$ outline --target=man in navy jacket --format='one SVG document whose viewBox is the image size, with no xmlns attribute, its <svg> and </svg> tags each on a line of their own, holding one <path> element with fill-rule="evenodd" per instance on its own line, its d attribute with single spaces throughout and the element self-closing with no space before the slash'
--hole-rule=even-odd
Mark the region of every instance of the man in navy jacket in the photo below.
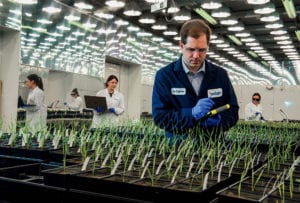
<svg viewBox="0 0 300 203">
<path fill-rule="evenodd" d="M 210 132 L 223 132 L 235 125 L 238 120 L 238 110 L 239 108 L 234 90 L 226 71 L 220 67 L 211 63 L 205 59 L 209 44 L 211 30 L 205 22 L 199 19 L 193 19 L 183 24 L 180 33 L 181 38 L 180 43 L 180 47 L 182 54 L 178 60 L 157 71 L 153 88 L 152 103 L 152 113 L 155 124 L 166 130 L 166 135 L 172 137 L 175 135 L 186 135 L 192 129 L 208 130 Z M 226 104 L 230 105 L 229 109 L 207 119 L 203 117 L 211 110 Z"/>
</svg>

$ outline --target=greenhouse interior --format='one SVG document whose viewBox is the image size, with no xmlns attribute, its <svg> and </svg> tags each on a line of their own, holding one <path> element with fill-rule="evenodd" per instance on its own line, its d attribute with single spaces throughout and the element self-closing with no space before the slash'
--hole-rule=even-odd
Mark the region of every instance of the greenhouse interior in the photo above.
<svg viewBox="0 0 300 203">
<path fill-rule="evenodd" d="M 213 203 L 300 203 L 300 1 L 294 0 L 0 0 L 0 202 L 6 203 L 23 202 L 160 202 L 177 201 Z M 188 27 L 188 22 L 197 23 L 211 31 L 196 36 L 188 31 L 185 37 L 183 28 L 198 31 L 203 28 Z M 191 67 L 197 68 L 195 73 Z"/>
</svg>

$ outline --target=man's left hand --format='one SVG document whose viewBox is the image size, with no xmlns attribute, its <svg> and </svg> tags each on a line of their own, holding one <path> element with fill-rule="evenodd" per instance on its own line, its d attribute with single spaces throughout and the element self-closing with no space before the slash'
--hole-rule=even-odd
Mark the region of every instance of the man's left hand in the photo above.
<svg viewBox="0 0 300 203">
<path fill-rule="evenodd" d="M 212 117 L 209 117 L 209 118 L 203 121 L 202 121 L 200 125 L 203 127 L 211 127 L 219 125 L 221 120 L 221 115 L 219 114 L 216 115 Z"/>
</svg>

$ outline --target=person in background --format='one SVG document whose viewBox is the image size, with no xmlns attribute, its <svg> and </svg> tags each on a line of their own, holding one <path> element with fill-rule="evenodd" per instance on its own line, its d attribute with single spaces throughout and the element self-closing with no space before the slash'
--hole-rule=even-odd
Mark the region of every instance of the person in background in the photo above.
<svg viewBox="0 0 300 203">
<path fill-rule="evenodd" d="M 27 76 L 26 85 L 30 90 L 27 100 L 27 106 L 32 104 L 32 107 L 30 107 L 26 108 L 26 122 L 29 126 L 30 132 L 35 133 L 33 132 L 37 132 L 46 127 L 47 123 L 47 107 L 44 92 L 42 78 L 35 74 L 30 74 L 32 75 Z"/>
<path fill-rule="evenodd" d="M 71 94 L 70 94 L 73 99 L 73 101 L 69 103 L 65 102 L 64 103 L 65 106 L 69 109 L 74 111 L 78 111 L 82 112 L 83 108 L 83 103 L 82 99 L 79 94 L 77 88 L 74 88 L 71 92 Z"/>
<path fill-rule="evenodd" d="M 107 125 L 108 126 L 117 124 L 119 121 L 119 116 L 123 113 L 125 109 L 124 104 L 124 99 L 123 94 L 117 91 L 116 88 L 118 84 L 118 78 L 114 75 L 110 75 L 107 79 L 105 83 L 106 88 L 102 90 L 101 90 L 95 95 L 97 96 L 106 97 L 106 99 L 108 110 L 105 110 L 98 106 L 94 112 L 93 120 L 92 123 L 91 128 L 97 128 L 101 126 Z"/>
<path fill-rule="evenodd" d="M 245 120 L 248 121 L 263 121 L 264 119 L 262 115 L 262 105 L 260 104 L 261 96 L 259 93 L 254 93 L 252 96 L 252 102 L 248 103 L 245 107 Z"/>
<path fill-rule="evenodd" d="M 179 44 L 182 54 L 177 61 L 175 61 L 157 71 L 154 82 L 152 98 L 152 113 L 155 124 L 166 131 L 166 136 L 171 140 L 176 140 L 185 139 L 185 137 L 191 129 L 197 130 L 199 129 L 205 132 L 204 136 L 209 137 L 213 136 L 218 137 L 222 132 L 226 131 L 231 127 L 235 125 L 238 120 L 238 112 L 239 108 L 234 90 L 227 73 L 224 69 L 206 60 L 206 55 L 209 48 L 209 43 L 211 34 L 211 30 L 205 22 L 199 19 L 192 19 L 183 24 L 180 31 L 180 40 Z M 215 108 L 222 106 L 228 104 L 230 105 L 230 108 L 207 119 L 202 120 L 205 115 L 210 111 Z"/>
</svg>

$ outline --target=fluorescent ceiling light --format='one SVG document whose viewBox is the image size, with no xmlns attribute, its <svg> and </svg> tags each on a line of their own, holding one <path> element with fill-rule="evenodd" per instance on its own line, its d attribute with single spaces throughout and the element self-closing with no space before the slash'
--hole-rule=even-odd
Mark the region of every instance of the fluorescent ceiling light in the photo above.
<svg viewBox="0 0 300 203">
<path fill-rule="evenodd" d="M 172 14 L 173 13 L 177 13 L 180 9 L 178 7 L 172 6 L 167 9 L 167 13 Z"/>
<path fill-rule="evenodd" d="M 269 3 L 267 4 L 266 4 L 260 8 L 255 9 L 254 12 L 254 13 L 259 14 L 269 14 L 275 11 L 275 7 L 274 4 Z"/>
<path fill-rule="evenodd" d="M 296 18 L 297 15 L 296 14 L 295 7 L 293 1 L 294 0 L 282 0 L 282 2 L 289 18 L 293 19 Z"/>
<path fill-rule="evenodd" d="M 105 3 L 108 7 L 113 8 L 121 8 L 125 6 L 125 3 L 123 1 L 115 0 L 107 0 Z"/>
<path fill-rule="evenodd" d="M 220 20 L 220 24 L 225 25 L 234 25 L 238 23 L 238 20 L 233 18 L 228 18 Z"/>
<path fill-rule="evenodd" d="M 236 33 L 235 36 L 240 37 L 249 37 L 250 35 L 251 34 L 247 32 L 244 32 L 240 33 Z"/>
<path fill-rule="evenodd" d="M 200 8 L 193 10 L 202 17 L 208 22 L 213 25 L 216 25 L 217 23 L 217 21 L 204 10 Z"/>
<path fill-rule="evenodd" d="M 275 31 L 271 31 L 270 34 L 275 35 L 282 35 L 287 33 L 287 31 L 285 30 L 273 30 Z"/>
<path fill-rule="evenodd" d="M 202 0 L 201 6 L 202 8 L 207 9 L 217 9 L 221 7 L 222 5 L 222 3 L 220 1 L 216 0 L 204 0 L 203 2 Z"/>
<path fill-rule="evenodd" d="M 20 4 L 37 4 L 38 1 L 36 0 L 16 0 L 12 1 Z"/>
<path fill-rule="evenodd" d="M 90 10 L 93 9 L 93 6 L 89 4 L 82 2 L 77 2 L 79 3 L 75 3 L 74 6 L 80 9 Z"/>
<path fill-rule="evenodd" d="M 244 30 L 244 29 L 243 25 L 239 24 L 236 24 L 236 25 L 228 27 L 227 29 L 230 31 L 239 32 L 243 30 Z"/>
<path fill-rule="evenodd" d="M 80 20 L 80 16 L 76 16 L 71 14 L 72 15 L 65 16 L 64 18 L 69 21 L 79 21 Z"/>
<path fill-rule="evenodd" d="M 250 4 L 264 4 L 269 2 L 271 0 L 247 0 L 247 3 Z"/>
<path fill-rule="evenodd" d="M 266 28 L 273 29 L 277 29 L 283 27 L 283 24 L 281 23 L 271 23 L 273 24 L 269 24 L 265 25 Z"/>
<path fill-rule="evenodd" d="M 58 13 L 62 10 L 60 8 L 49 6 L 51 7 L 44 7 L 42 10 L 50 14 Z"/>
<path fill-rule="evenodd" d="M 114 16 L 114 15 L 107 13 L 101 12 L 103 11 L 97 10 L 99 11 L 94 12 L 94 15 L 100 18 L 108 19 L 112 19 Z"/>
<path fill-rule="evenodd" d="M 168 27 L 164 24 L 154 24 L 151 28 L 154 30 L 166 30 L 167 28 Z"/>
<path fill-rule="evenodd" d="M 213 17 L 220 18 L 225 18 L 230 16 L 231 14 L 229 9 L 227 8 L 220 8 L 222 9 L 213 10 L 211 14 Z"/>
</svg>

